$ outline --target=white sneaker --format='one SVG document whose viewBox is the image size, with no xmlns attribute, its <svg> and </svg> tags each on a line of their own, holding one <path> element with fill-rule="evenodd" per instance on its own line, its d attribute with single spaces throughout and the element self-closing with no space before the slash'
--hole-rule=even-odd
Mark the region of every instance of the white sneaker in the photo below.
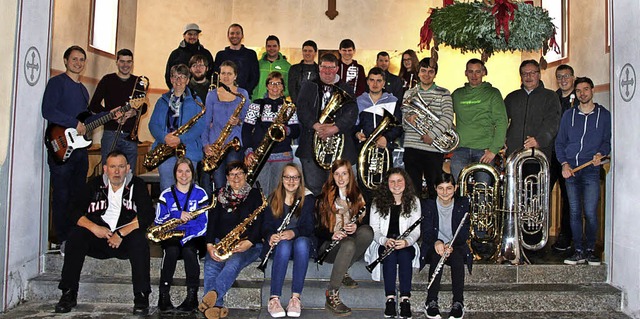
<svg viewBox="0 0 640 319">
<path fill-rule="evenodd" d="M 279 298 L 280 297 L 271 297 L 268 303 L 268 311 L 270 315 L 274 318 L 278 318 L 285 317 L 286 315 L 285 311 L 281 305 Z"/>
<path fill-rule="evenodd" d="M 292 297 L 289 302 L 288 306 L 287 307 L 287 316 L 290 317 L 300 317 L 301 313 L 301 302 L 299 298 L 297 297 Z"/>
</svg>

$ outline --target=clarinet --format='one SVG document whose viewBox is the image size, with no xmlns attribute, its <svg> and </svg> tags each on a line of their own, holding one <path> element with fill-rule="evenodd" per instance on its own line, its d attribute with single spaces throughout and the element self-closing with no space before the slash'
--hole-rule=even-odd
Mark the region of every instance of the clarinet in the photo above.
<svg viewBox="0 0 640 319">
<path fill-rule="evenodd" d="M 285 231 L 291 220 L 293 214 L 301 202 L 301 198 L 297 198 L 292 207 L 285 217 L 281 225 L 277 228 L 276 232 L 280 235 L 281 233 Z M 277 241 L 274 245 L 270 247 L 264 258 L 261 263 L 256 267 L 263 272 L 265 271 L 270 255 L 278 244 Z"/>
<path fill-rule="evenodd" d="M 339 244 L 340 240 L 333 240 L 325 250 L 318 256 L 316 261 L 319 265 L 323 265 L 324 260 L 331 251 L 332 250 Z M 364 214 L 366 207 L 364 206 L 350 219 L 349 223 L 355 223 L 360 216 Z M 344 231 L 344 227 L 340 227 L 339 231 Z"/>
<path fill-rule="evenodd" d="M 434 281 L 438 273 L 440 272 L 445 261 L 448 256 L 448 254 L 445 248 L 445 251 L 442 256 L 433 273 L 427 288 L 427 292 L 429 288 L 430 288 Z M 463 217 L 452 239 L 449 243 L 449 244 L 453 244 L 454 241 L 461 229 L 469 213 L 467 211 Z"/>
<path fill-rule="evenodd" d="M 370 264 L 365 267 L 370 273 L 372 272 L 374 268 L 394 251 L 397 249 L 394 247 L 387 247 L 379 257 Z M 408 228 L 406 229 L 404 233 L 397 237 L 395 240 L 404 240 L 415 228 L 419 226 L 421 222 L 424 218 L 422 215 L 419 219 Z"/>
</svg>

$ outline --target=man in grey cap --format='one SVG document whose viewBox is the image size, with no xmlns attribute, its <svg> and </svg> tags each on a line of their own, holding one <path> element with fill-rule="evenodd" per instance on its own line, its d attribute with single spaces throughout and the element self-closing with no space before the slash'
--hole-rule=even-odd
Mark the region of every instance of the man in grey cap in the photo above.
<svg viewBox="0 0 640 319">
<path fill-rule="evenodd" d="M 200 54 L 206 57 L 208 61 L 208 65 L 213 65 L 214 62 L 213 57 L 209 50 L 205 49 L 203 45 L 199 41 L 199 35 L 202 31 L 196 23 L 190 23 L 185 26 L 183 33 L 183 39 L 180 43 L 177 49 L 173 50 L 168 59 L 165 74 L 165 81 L 168 87 L 172 88 L 170 80 L 170 70 L 173 65 L 182 64 L 188 65 L 191 57 L 196 54 Z M 210 69 L 207 74 L 207 78 L 210 78 L 214 69 Z"/>
</svg>

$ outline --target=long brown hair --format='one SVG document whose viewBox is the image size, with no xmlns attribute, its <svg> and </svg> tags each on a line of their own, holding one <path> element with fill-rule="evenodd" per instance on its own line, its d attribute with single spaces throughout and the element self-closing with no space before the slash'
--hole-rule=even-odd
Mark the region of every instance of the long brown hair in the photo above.
<svg viewBox="0 0 640 319">
<path fill-rule="evenodd" d="M 411 72 L 417 74 L 419 69 L 419 61 L 417 55 L 415 51 L 411 49 L 406 50 L 402 53 L 401 58 L 400 68 L 398 76 L 402 78 L 406 72 Z M 405 54 L 409 55 L 411 59 L 412 65 L 412 70 L 408 70 L 406 69 L 402 60 L 403 59 Z"/>
<path fill-rule="evenodd" d="M 317 210 L 318 212 L 320 225 L 330 229 L 335 223 L 335 217 L 337 210 L 334 203 L 337 196 L 339 196 L 339 191 L 332 174 L 338 169 L 342 167 L 347 167 L 349 174 L 349 179 L 346 196 L 348 201 L 352 203 L 350 208 L 353 214 L 364 206 L 365 204 L 353 173 L 350 161 L 342 159 L 338 159 L 332 163 L 328 179 L 323 185 L 321 193 L 317 202 Z"/>
<path fill-rule="evenodd" d="M 268 200 L 274 217 L 279 218 L 283 216 L 284 212 L 284 204 L 286 196 L 286 191 L 283 184 L 283 179 L 284 173 L 287 167 L 291 167 L 295 169 L 300 177 L 300 184 L 294 196 L 294 200 L 300 198 L 301 200 L 296 211 L 294 214 L 299 217 L 301 213 L 301 208 L 303 207 L 305 194 L 305 187 L 304 178 L 302 172 L 300 168 L 297 164 L 291 163 L 287 163 L 283 168 L 281 172 L 281 178 L 280 178 L 277 186 L 269 196 Z"/>
</svg>

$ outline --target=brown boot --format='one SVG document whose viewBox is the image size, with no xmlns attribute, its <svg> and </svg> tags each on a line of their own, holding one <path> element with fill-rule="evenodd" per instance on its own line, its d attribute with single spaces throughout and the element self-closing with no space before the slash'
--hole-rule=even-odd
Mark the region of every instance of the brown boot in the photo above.
<svg viewBox="0 0 640 319">
<path fill-rule="evenodd" d="M 330 310 L 334 315 L 339 316 L 347 316 L 351 314 L 351 309 L 342 303 L 340 299 L 339 292 L 338 290 L 327 290 L 325 293 L 326 296 L 325 309 Z"/>
</svg>

